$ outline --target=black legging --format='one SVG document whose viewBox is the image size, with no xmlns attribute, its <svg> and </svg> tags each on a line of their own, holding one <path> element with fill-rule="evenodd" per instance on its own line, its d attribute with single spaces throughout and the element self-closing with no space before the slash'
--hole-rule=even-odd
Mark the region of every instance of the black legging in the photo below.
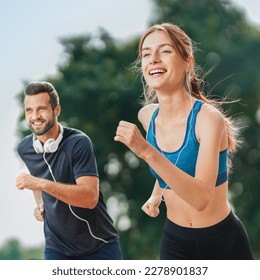
<svg viewBox="0 0 260 280">
<path fill-rule="evenodd" d="M 233 212 L 231 212 L 224 220 L 217 224 L 206 228 L 189 228 L 180 226 L 172 222 L 168 219 L 166 220 L 161 243 L 160 255 L 160 259 L 165 260 L 242 260 L 251 260 L 253 258 L 248 238 L 246 231 L 242 223 Z"/>
</svg>

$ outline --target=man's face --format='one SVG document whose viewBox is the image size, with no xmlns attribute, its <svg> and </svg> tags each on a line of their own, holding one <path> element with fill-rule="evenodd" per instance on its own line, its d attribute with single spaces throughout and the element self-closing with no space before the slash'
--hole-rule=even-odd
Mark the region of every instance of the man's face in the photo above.
<svg viewBox="0 0 260 280">
<path fill-rule="evenodd" d="M 50 98 L 48 94 L 49 93 L 44 92 L 36 95 L 28 96 L 28 94 L 25 98 L 24 102 L 24 106 L 26 121 L 29 127 L 35 135 L 39 136 L 43 135 L 49 131 L 52 128 L 55 121 L 55 110 L 53 110 L 51 105 L 50 102 Z"/>
</svg>

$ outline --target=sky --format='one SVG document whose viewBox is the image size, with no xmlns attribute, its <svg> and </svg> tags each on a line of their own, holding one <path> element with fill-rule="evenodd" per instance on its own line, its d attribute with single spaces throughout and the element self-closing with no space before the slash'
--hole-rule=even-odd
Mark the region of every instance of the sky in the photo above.
<svg viewBox="0 0 260 280">
<path fill-rule="evenodd" d="M 44 242 L 42 224 L 36 221 L 32 214 L 35 204 L 32 193 L 28 190 L 20 191 L 15 188 L 15 178 L 22 172 L 27 171 L 16 153 L 16 147 L 19 140 L 17 133 L 18 119 L 22 110 L 15 97 L 23 88 L 23 81 L 43 80 L 48 76 L 55 75 L 57 65 L 62 57 L 62 47 L 59 43 L 59 38 L 97 32 L 99 27 L 106 29 L 114 38 L 122 41 L 141 34 L 148 25 L 152 10 L 152 1 L 148 0 L 97 0 L 93 1 L 79 0 L 70 1 L 60 0 L 53 1 L 49 0 L 42 1 L 28 0 L 12 0 L 8 1 L 0 0 L 0 48 L 1 106 L 0 115 L 2 120 L 1 124 L 0 167 L 0 188 L 1 192 L 0 199 L 0 246 L 11 238 L 18 238 L 24 246 L 35 246 L 40 245 Z M 251 23 L 260 26 L 260 0 L 232 0 L 246 12 L 247 18 Z"/>
</svg>

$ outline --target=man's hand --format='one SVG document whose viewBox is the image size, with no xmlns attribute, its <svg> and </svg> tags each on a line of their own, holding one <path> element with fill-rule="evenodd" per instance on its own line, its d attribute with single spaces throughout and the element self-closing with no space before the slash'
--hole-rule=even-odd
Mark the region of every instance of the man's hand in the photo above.
<svg viewBox="0 0 260 280">
<path fill-rule="evenodd" d="M 37 220 L 41 222 L 45 221 L 44 220 L 44 206 L 42 203 L 40 204 L 34 209 L 34 213 L 33 213 L 36 219 Z"/>
<path fill-rule="evenodd" d="M 26 189 L 35 190 L 42 190 L 42 186 L 45 180 L 45 179 L 38 178 L 26 173 L 21 173 L 16 179 L 16 187 L 20 190 Z"/>
</svg>

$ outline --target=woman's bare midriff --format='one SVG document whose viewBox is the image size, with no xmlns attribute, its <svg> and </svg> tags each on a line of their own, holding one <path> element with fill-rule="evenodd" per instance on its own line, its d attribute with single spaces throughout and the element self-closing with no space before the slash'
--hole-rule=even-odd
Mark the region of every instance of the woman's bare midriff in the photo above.
<svg viewBox="0 0 260 280">
<path fill-rule="evenodd" d="M 200 212 L 193 208 L 187 203 L 176 195 L 173 190 L 165 190 L 163 195 L 167 208 L 167 218 L 176 224 L 185 227 L 198 228 L 202 228 L 211 226 L 218 223 L 226 218 L 230 212 L 230 206 L 228 202 L 227 195 L 228 195 L 227 188 L 227 182 L 220 186 L 216 187 L 212 198 L 209 204 L 206 209 Z"/>
</svg>

